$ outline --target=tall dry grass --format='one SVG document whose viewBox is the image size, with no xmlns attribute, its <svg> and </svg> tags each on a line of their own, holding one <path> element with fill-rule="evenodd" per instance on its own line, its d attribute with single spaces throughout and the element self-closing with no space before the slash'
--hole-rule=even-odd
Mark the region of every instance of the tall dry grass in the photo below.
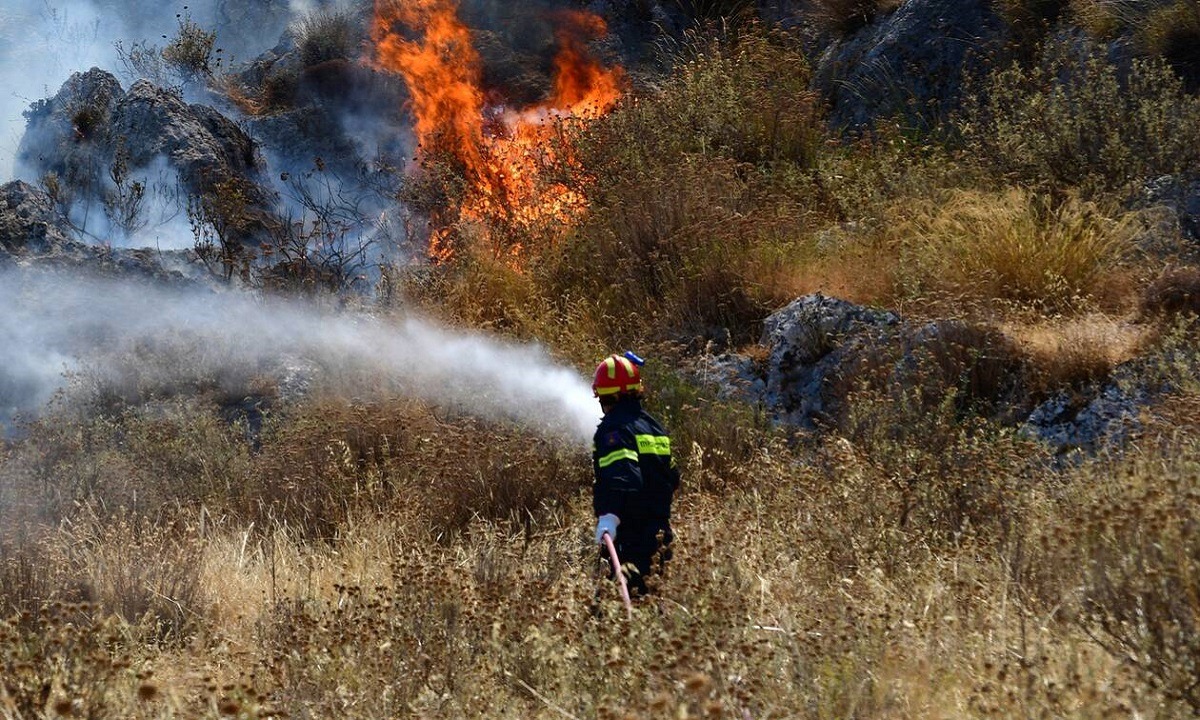
<svg viewBox="0 0 1200 720">
<path fill-rule="evenodd" d="M 745 717 L 1020 717 L 1037 714 L 1084 718 L 1137 712 L 1149 717 L 1177 717 L 1191 702 L 1181 683 L 1195 657 L 1187 638 L 1188 594 L 1178 587 L 1197 568 L 1187 544 L 1195 439 L 1162 437 L 1175 461 L 1164 465 L 1149 456 L 1090 464 L 1056 475 L 1031 446 L 987 427 L 956 427 L 951 414 L 912 415 L 910 439 L 893 436 L 895 405 L 862 399 L 856 412 L 861 421 L 875 413 L 874 434 L 833 435 L 807 448 L 765 444 L 722 465 L 708 464 L 715 450 L 729 451 L 730 423 L 709 423 L 684 461 L 685 485 L 675 513 L 679 547 L 671 568 L 627 622 L 612 584 L 602 580 L 589 536 L 590 513 L 584 490 L 514 523 L 500 510 L 509 501 L 497 494 L 454 535 L 438 535 L 419 513 L 392 512 L 393 500 L 365 502 L 339 522 L 336 533 L 317 543 L 282 518 L 264 526 L 209 504 L 179 508 L 170 524 L 92 526 L 91 535 L 50 530 L 42 542 L 103 568 L 146 571 L 169 559 L 199 582 L 194 602 L 161 584 L 148 596 L 188 610 L 179 634 L 154 633 L 175 610 L 128 614 L 104 591 L 85 604 L 55 599 L 6 621 L 0 634 L 0 661 L 7 668 L 0 703 L 7 718 L 76 714 L 139 717 L 334 715 L 349 717 Z M 416 507 L 434 507 L 456 485 L 473 494 L 474 474 L 467 468 L 408 490 Z M 1177 630 L 1159 639 L 1121 614 L 1153 597 Z M 1161 580 L 1121 564 L 1132 549 L 1160 567 Z M 72 562 L 47 552 L 40 567 Z M 125 592 L 135 598 L 144 588 L 135 581 Z"/>
<path fill-rule="evenodd" d="M 928 201 L 909 204 L 896 210 L 901 220 L 889 230 L 900 255 L 902 282 L 913 294 L 944 293 L 952 297 L 979 300 L 1002 300 L 1060 311 L 1099 295 L 1112 270 L 1133 252 L 1131 223 L 1119 217 L 1112 218 L 1097 206 L 1072 197 L 1061 201 L 1017 187 L 1000 192 L 955 191 Z"/>
</svg>

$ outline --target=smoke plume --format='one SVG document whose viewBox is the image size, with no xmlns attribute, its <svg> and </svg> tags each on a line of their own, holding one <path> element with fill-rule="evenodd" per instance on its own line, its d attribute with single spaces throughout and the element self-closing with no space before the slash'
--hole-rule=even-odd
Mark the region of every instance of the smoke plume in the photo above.
<svg viewBox="0 0 1200 720">
<path fill-rule="evenodd" d="M 412 315 L 394 323 L 357 313 L 329 311 L 295 301 L 263 300 L 239 292 L 170 288 L 136 282 L 65 277 L 57 273 L 8 270 L 0 276 L 0 394 L 0 414 L 35 411 L 76 372 L 109 373 L 105 381 L 119 382 L 119 368 L 141 363 L 139 383 L 154 385 L 156 372 L 163 392 L 190 379 L 278 372 L 288 364 L 317 367 L 332 375 L 360 370 L 379 390 L 415 396 L 477 416 L 515 420 L 539 431 L 580 442 L 588 440 L 600 416 L 587 383 L 577 372 L 555 363 L 539 346 L 510 343 L 477 333 L 451 331 Z"/>
</svg>

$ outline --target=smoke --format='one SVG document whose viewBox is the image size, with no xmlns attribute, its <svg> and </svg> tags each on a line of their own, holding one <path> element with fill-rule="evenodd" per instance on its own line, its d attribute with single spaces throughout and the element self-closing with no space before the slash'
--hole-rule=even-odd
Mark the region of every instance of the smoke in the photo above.
<svg viewBox="0 0 1200 720">
<path fill-rule="evenodd" d="M 402 393 L 482 417 L 512 419 L 540 432 L 582 443 L 590 439 L 600 415 L 587 383 L 577 372 L 555 363 L 539 345 L 515 344 L 477 333 L 447 330 L 415 316 L 392 323 L 359 313 L 330 311 L 293 301 L 259 299 L 240 292 L 166 287 L 139 282 L 76 277 L 49 272 L 0 270 L 0 275 L 0 401 L 0 416 L 39 410 L 74 372 L 101 373 L 103 382 L 117 383 L 134 367 L 138 389 L 160 393 L 203 379 L 233 377 L 245 380 L 262 373 L 283 374 L 288 367 L 320 368 L 330 375 L 361 373 L 378 391 Z"/>
</svg>

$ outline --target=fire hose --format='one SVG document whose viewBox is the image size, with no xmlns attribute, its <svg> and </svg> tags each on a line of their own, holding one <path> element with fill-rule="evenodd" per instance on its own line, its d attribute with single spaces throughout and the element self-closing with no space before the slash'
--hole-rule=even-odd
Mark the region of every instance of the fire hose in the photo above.
<svg viewBox="0 0 1200 720">
<path fill-rule="evenodd" d="M 621 594 L 627 613 L 627 618 L 632 621 L 633 608 L 626 578 L 621 570 L 621 564 L 611 535 L 607 531 L 603 535 L 603 540 L 607 548 L 610 560 L 614 574 L 619 584 Z"/>
</svg>

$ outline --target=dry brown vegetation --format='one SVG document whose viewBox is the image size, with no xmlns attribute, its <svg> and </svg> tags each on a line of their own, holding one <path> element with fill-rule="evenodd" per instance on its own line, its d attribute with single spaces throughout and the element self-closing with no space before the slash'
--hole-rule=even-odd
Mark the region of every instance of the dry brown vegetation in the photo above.
<svg viewBox="0 0 1200 720">
<path fill-rule="evenodd" d="M 1051 49 L 1031 67 L 1002 68 L 989 80 L 993 92 L 935 140 L 885 126 L 850 142 L 825 130 L 800 48 L 778 33 L 748 33 L 725 44 L 696 46 L 652 98 L 634 99 L 575 138 L 590 178 L 588 218 L 558 243 L 531 237 L 527 265 L 515 269 L 464 237 L 454 262 L 408 279 L 400 295 L 459 322 L 544 341 L 584 369 L 599 349 L 637 341 L 662 350 L 648 369 L 652 408 L 671 427 L 685 481 L 676 506 L 676 562 L 628 622 L 591 546 L 587 450 L 398 396 L 353 401 L 332 386 L 269 412 L 260 433 L 216 413 L 212 386 L 171 394 L 155 383 L 129 381 L 143 393 L 85 383 L 87 403 L 70 395 L 0 450 L 0 717 L 1030 718 L 1178 718 L 1200 713 L 1200 534 L 1200 395 L 1195 262 L 1178 236 L 1168 257 L 1139 251 L 1125 200 L 1140 181 L 1195 165 L 1195 101 L 1161 65 L 1144 64 L 1127 87 L 1090 54 L 1072 76 Z M 765 313 L 802 291 L 820 289 L 932 319 L 927 345 L 901 373 L 894 354 L 844 373 L 844 404 L 821 432 L 789 436 L 762 415 L 670 370 L 673 360 L 702 344 L 752 344 Z M 1125 448 L 1066 459 L 1019 433 L 1003 411 L 1064 389 L 1080 392 L 1136 357 L 1141 376 L 1168 394 L 1145 411 Z M 270 395 L 249 372 L 225 380 L 219 393 Z M 1145 154 L 1134 113 L 1171 138 Z"/>
</svg>

